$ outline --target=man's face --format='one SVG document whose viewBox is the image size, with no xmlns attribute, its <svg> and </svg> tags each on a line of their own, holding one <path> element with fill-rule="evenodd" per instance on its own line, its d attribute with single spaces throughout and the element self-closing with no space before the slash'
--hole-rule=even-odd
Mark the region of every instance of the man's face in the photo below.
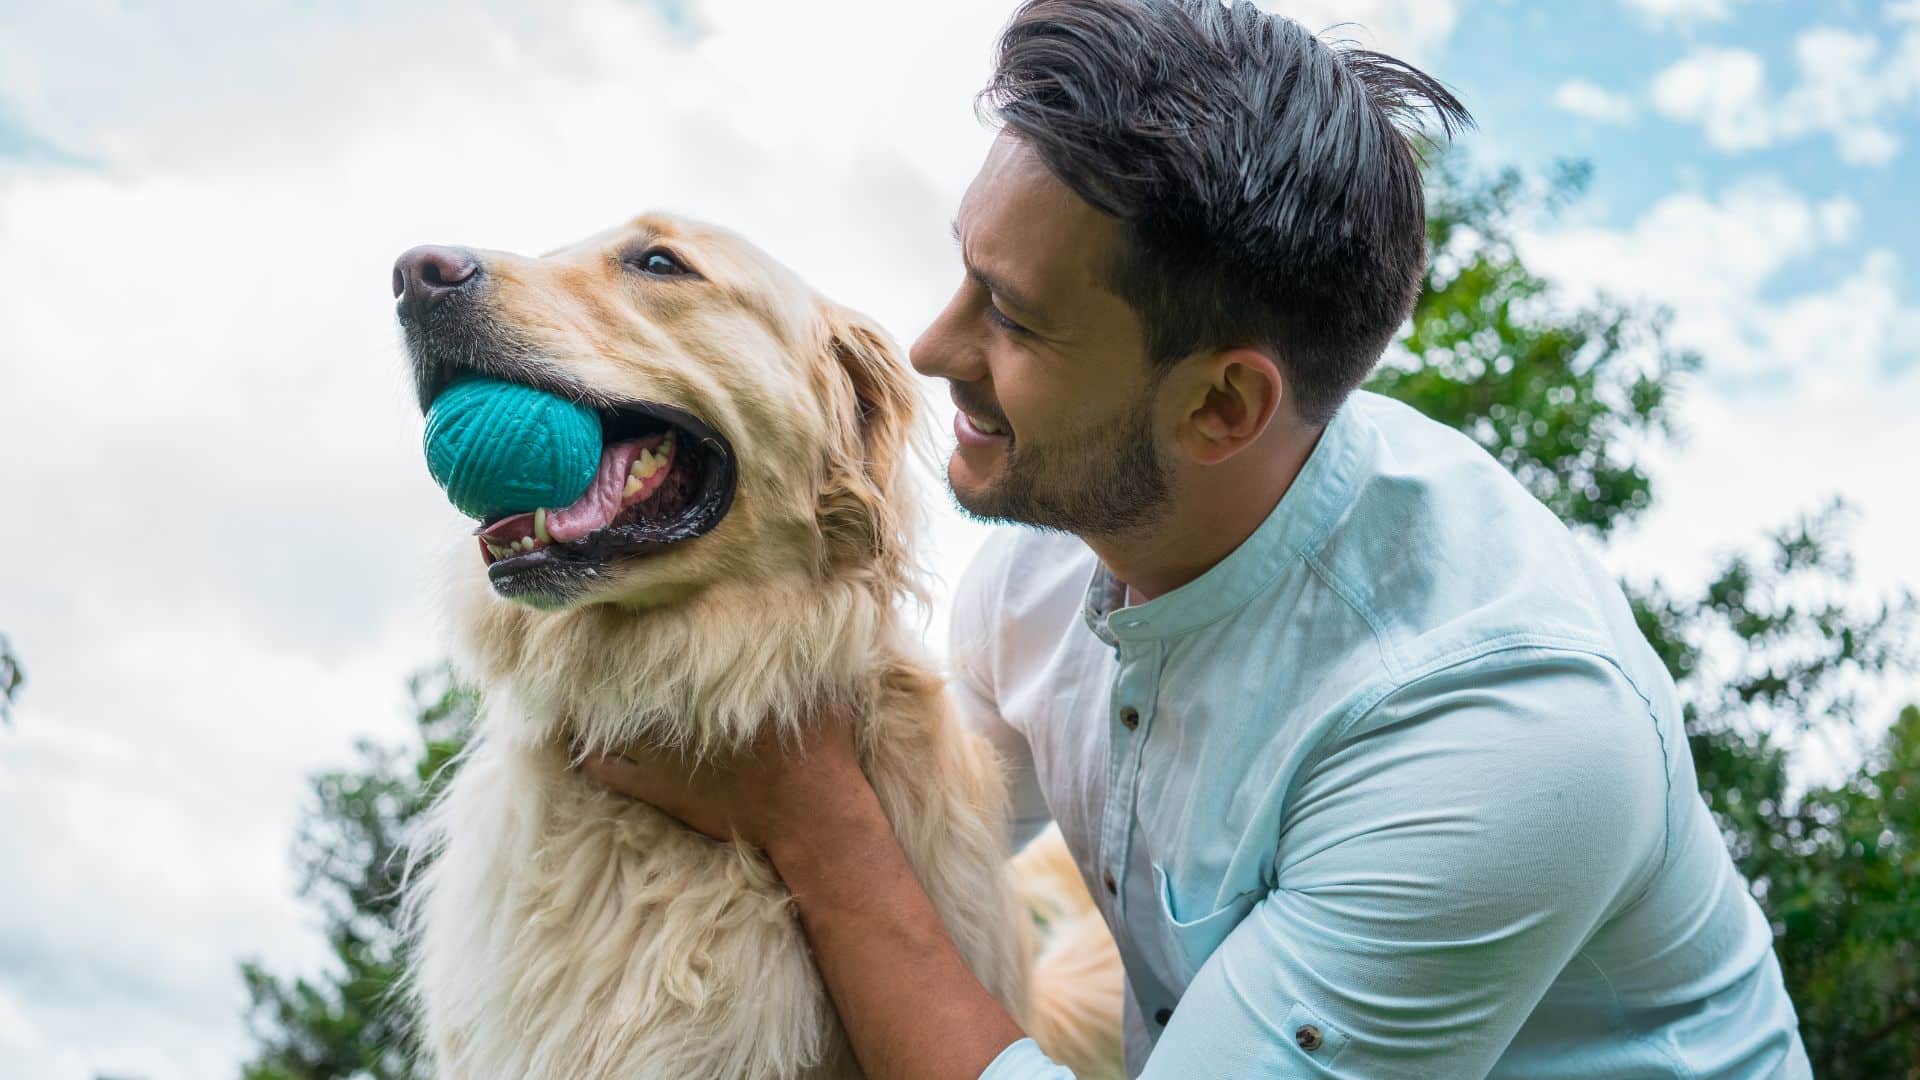
<svg viewBox="0 0 1920 1080">
<path fill-rule="evenodd" d="M 1102 272 L 1119 238 L 1120 226 L 1072 193 L 1019 139 L 1002 134 L 964 197 L 954 226 L 967 272 L 953 298 L 913 345 L 910 359 L 919 373 L 946 378 L 959 413 L 954 424 L 958 446 L 948 465 L 948 480 L 958 505 L 978 517 L 1058 529 L 1085 535 L 1109 535 L 1153 523 L 1169 502 L 1169 467 L 1157 443 L 1153 409 L 1158 379 L 1147 364 L 1143 331 L 1133 310 L 1104 285 Z"/>
</svg>

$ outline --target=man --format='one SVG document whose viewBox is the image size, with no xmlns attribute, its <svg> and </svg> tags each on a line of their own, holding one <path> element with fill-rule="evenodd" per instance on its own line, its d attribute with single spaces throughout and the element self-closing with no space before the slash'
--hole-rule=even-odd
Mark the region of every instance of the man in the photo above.
<svg viewBox="0 0 1920 1080">
<path fill-rule="evenodd" d="M 1025 832 L 1056 819 L 1118 941 L 1127 972 L 1127 1069 L 1142 1076 L 1808 1076 L 1768 931 L 1698 795 L 1673 684 L 1640 635 L 1619 589 L 1555 518 L 1471 442 L 1400 405 L 1355 391 L 1409 311 L 1424 265 L 1423 205 L 1416 159 L 1396 120 L 1424 105 L 1450 126 L 1467 121 L 1458 103 L 1423 74 L 1380 54 L 1330 48 L 1287 20 L 1218 0 L 1029 0 L 1006 28 L 988 97 L 1004 126 L 955 221 L 967 278 L 912 350 L 916 369 L 948 380 L 959 413 L 948 477 L 956 500 L 974 514 L 1052 531 L 1004 531 L 990 541 L 957 594 L 953 640 L 961 704 L 1013 759 Z M 969 975 L 907 868 L 838 724 L 827 722 L 799 757 L 770 752 L 694 777 L 674 761 L 595 761 L 589 771 L 719 837 L 735 832 L 763 846 L 790 886 L 857 1053 L 874 1076 L 1061 1076 Z"/>
</svg>

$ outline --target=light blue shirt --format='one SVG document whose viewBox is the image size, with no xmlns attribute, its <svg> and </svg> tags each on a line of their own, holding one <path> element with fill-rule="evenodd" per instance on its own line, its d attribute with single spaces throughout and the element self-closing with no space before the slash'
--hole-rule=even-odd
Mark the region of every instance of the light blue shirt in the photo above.
<svg viewBox="0 0 1920 1080">
<path fill-rule="evenodd" d="M 1022 838 L 1055 818 L 1120 946 L 1126 970 L 1127 1072 L 1148 1077 L 1809 1077 L 1810 1072 L 1765 923 L 1698 792 L 1673 682 L 1645 641 L 1615 580 L 1559 521 L 1470 440 L 1398 403 L 1363 392 L 1339 411 L 1286 496 L 1246 542 L 1193 582 L 1135 607 L 1084 545 L 1070 536 L 1009 529 L 995 533 L 957 592 L 952 636 L 958 697 L 966 714 L 1011 760 Z M 984 1075 L 995 1080 L 1068 1075 L 1026 1039 L 1004 1051 Z"/>
</svg>

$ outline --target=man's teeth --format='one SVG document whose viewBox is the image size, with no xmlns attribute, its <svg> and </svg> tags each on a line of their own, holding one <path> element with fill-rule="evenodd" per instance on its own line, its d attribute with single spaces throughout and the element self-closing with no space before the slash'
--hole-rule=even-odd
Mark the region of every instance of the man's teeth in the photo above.
<svg viewBox="0 0 1920 1080">
<path fill-rule="evenodd" d="M 969 420 L 976 429 L 984 434 L 996 435 L 1001 433 L 1001 428 L 996 424 L 987 420 L 975 417 L 969 414 Z"/>
</svg>

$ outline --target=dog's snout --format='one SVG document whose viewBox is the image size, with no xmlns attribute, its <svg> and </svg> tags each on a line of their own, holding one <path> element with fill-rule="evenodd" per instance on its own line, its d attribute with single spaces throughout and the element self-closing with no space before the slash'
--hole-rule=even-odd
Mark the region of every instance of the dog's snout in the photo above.
<svg viewBox="0 0 1920 1080">
<path fill-rule="evenodd" d="M 412 248 L 401 255 L 394 265 L 392 283 L 402 317 L 414 316 L 426 310 L 429 305 L 473 280 L 480 273 L 480 264 L 474 256 L 464 249 L 435 245 L 423 245 Z"/>
</svg>

